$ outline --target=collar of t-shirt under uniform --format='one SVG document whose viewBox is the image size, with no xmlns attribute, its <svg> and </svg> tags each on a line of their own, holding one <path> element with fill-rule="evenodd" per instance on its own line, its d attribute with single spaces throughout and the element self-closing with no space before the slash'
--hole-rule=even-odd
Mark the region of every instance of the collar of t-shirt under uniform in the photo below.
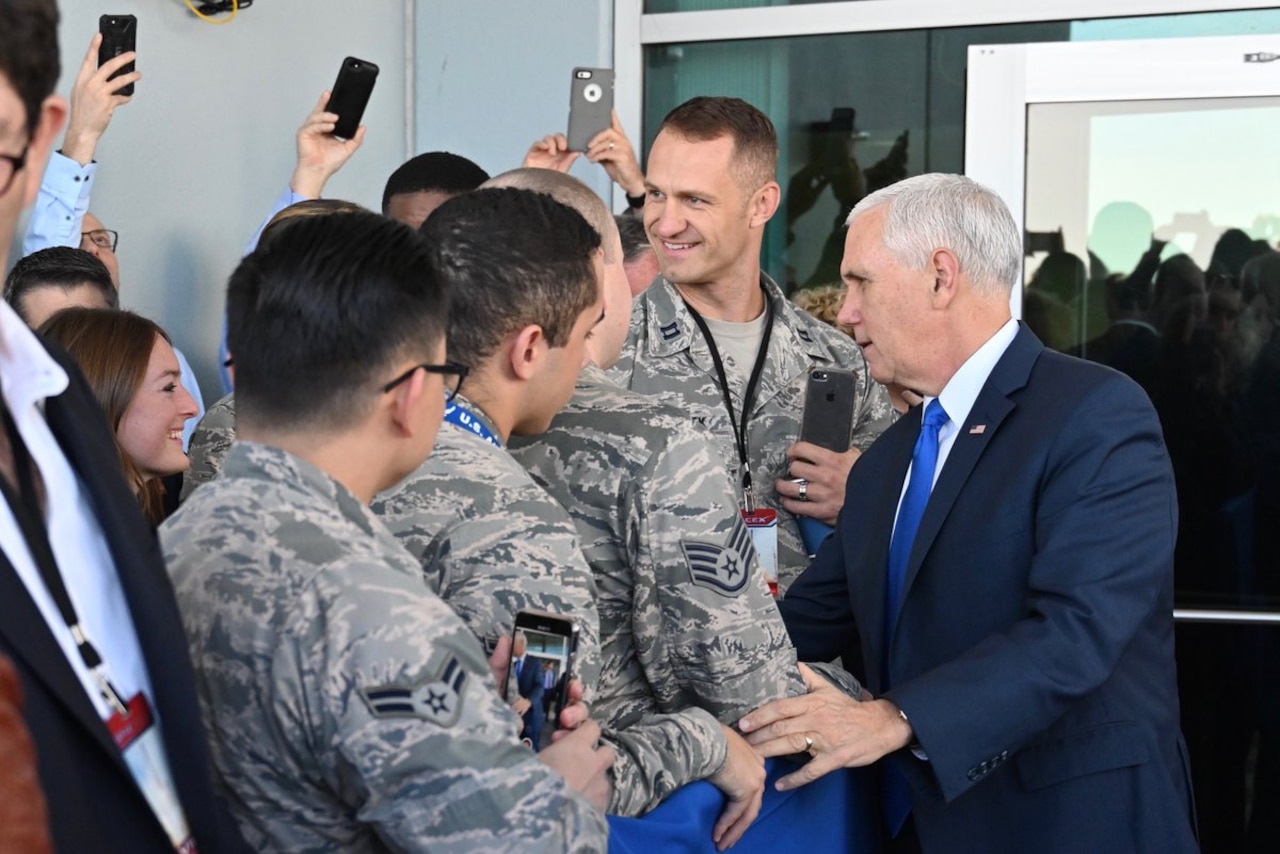
<svg viewBox="0 0 1280 854">
<path fill-rule="evenodd" d="M 696 324 L 675 286 L 666 279 L 659 279 L 659 286 L 650 288 L 645 297 L 649 299 L 649 315 L 645 320 L 649 327 L 645 336 L 645 355 L 661 358 L 690 350 L 704 342 Z M 759 282 L 766 298 L 773 303 L 773 337 L 786 346 L 796 348 L 819 360 L 831 361 L 831 355 L 821 342 L 800 325 L 792 332 L 789 324 L 778 323 L 778 319 L 788 307 L 786 298 L 773 280 L 762 272 Z"/>
</svg>

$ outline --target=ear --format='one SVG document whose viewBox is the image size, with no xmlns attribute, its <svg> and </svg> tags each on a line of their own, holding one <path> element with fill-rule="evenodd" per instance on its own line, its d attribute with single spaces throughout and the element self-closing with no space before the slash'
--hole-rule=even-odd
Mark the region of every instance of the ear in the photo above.
<svg viewBox="0 0 1280 854">
<path fill-rule="evenodd" d="M 929 268 L 934 278 L 932 289 L 932 302 L 935 308 L 945 308 L 956 298 L 960 282 L 960 265 L 957 257 L 950 249 L 938 248 L 931 255 Z"/>
<path fill-rule="evenodd" d="M 393 434 L 399 438 L 413 438 L 422 428 L 421 418 L 414 417 L 425 392 L 426 372 L 418 369 L 411 378 L 384 395 L 388 399 L 381 405 L 387 409 L 387 415 Z"/>
<path fill-rule="evenodd" d="M 23 200 L 24 208 L 34 203 L 52 148 L 54 141 L 65 123 L 68 113 L 67 101 L 61 95 L 51 95 L 42 102 L 39 115 L 32 132 L 24 171 L 27 177 Z"/>
<path fill-rule="evenodd" d="M 517 332 L 510 340 L 508 347 L 508 357 L 512 373 L 517 379 L 528 380 L 536 376 L 548 349 L 547 341 L 544 331 L 536 324 L 530 324 Z"/>
<path fill-rule="evenodd" d="M 781 192 L 779 184 L 775 181 L 769 181 L 756 191 L 749 203 L 749 227 L 754 228 L 762 228 L 772 217 L 778 208 L 780 201 Z"/>
</svg>

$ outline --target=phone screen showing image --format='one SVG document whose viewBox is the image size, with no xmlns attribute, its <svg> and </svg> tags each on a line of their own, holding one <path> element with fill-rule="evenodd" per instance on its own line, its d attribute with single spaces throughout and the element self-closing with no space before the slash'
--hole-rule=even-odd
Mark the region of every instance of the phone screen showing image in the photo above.
<svg viewBox="0 0 1280 854">
<path fill-rule="evenodd" d="M 521 738 L 536 751 L 548 745 L 567 699 L 567 685 L 573 674 L 573 660 L 578 636 L 576 626 L 572 620 L 554 615 L 521 610 L 512 635 L 512 657 L 503 696 L 522 718 Z"/>
</svg>

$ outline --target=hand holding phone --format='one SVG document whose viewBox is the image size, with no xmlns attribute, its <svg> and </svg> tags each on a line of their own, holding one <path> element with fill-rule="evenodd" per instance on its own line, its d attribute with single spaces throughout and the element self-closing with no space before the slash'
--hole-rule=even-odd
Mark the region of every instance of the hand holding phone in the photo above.
<svg viewBox="0 0 1280 854">
<path fill-rule="evenodd" d="M 523 722 L 521 737 L 536 751 L 548 743 L 568 699 L 579 635 L 579 629 L 574 619 L 540 611 L 522 609 L 516 616 L 512 633 L 510 665 L 503 694 L 504 699 L 521 715 Z"/>
<path fill-rule="evenodd" d="M 567 138 L 569 151 L 586 152 L 590 142 L 600 132 L 611 128 L 614 96 L 614 73 L 612 69 L 592 68 L 575 68 L 571 82 L 571 99 Z"/>
<path fill-rule="evenodd" d="M 846 453 L 850 444 L 856 392 L 856 379 L 852 371 L 815 368 L 808 375 L 800 439 L 838 453 Z"/>
<path fill-rule="evenodd" d="M 342 139 L 350 139 L 355 136 L 366 108 L 379 72 L 379 67 L 372 62 L 348 56 L 344 59 L 325 110 L 338 116 L 332 135 Z"/>
</svg>

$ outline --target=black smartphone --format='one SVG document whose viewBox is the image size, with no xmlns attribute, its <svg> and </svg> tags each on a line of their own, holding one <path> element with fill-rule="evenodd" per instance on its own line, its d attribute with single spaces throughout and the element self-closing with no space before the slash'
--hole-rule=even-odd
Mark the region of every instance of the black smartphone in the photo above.
<svg viewBox="0 0 1280 854">
<path fill-rule="evenodd" d="M 98 66 L 126 52 L 136 51 L 137 21 L 135 15 L 121 14 L 103 14 L 99 20 L 99 31 L 102 37 L 98 53 Z M 135 71 L 136 63 L 130 62 L 112 74 L 110 80 Z M 134 95 L 135 85 L 131 83 L 117 90 L 117 94 L 129 96 Z"/>
<path fill-rule="evenodd" d="M 852 371 L 815 368 L 810 371 L 807 380 L 800 439 L 842 454 L 849 449 L 856 393 L 856 378 Z"/>
<path fill-rule="evenodd" d="M 592 68 L 574 68 L 571 84 L 571 97 L 567 137 L 569 151 L 585 152 L 590 140 L 602 131 L 611 127 L 614 98 L 614 73 L 612 69 Z"/>
<path fill-rule="evenodd" d="M 525 706 L 521 714 L 523 721 L 521 736 L 535 752 L 550 743 L 552 733 L 557 729 L 560 713 L 568 702 L 568 684 L 574 675 L 574 664 L 580 629 L 572 618 L 535 610 L 521 610 L 516 616 L 512 634 L 512 658 L 502 696 L 509 704 Z"/>
<path fill-rule="evenodd" d="M 342 139 L 351 139 L 357 131 L 369 100 L 380 68 L 374 63 L 353 57 L 345 57 L 330 96 L 326 111 L 338 115 L 333 135 Z"/>
</svg>

